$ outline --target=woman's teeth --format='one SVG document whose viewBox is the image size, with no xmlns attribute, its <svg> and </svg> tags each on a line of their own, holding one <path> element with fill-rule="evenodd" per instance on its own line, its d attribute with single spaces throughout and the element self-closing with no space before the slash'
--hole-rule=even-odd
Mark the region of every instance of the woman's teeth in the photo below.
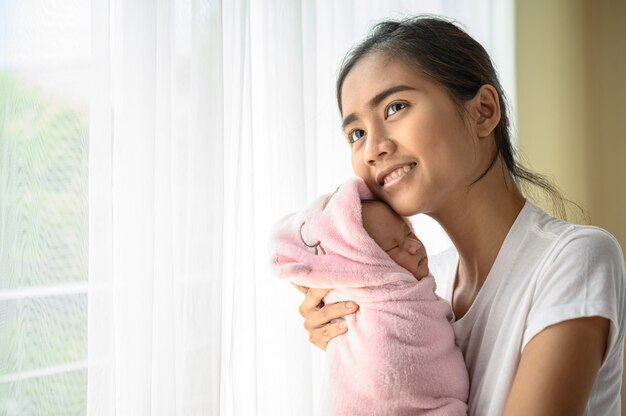
<svg viewBox="0 0 626 416">
<path fill-rule="evenodd" d="M 394 171 L 388 175 L 384 178 L 384 184 L 386 184 L 395 179 L 399 177 L 404 175 L 412 169 L 415 165 L 416 164 L 412 163 L 399 168 Z"/>
</svg>

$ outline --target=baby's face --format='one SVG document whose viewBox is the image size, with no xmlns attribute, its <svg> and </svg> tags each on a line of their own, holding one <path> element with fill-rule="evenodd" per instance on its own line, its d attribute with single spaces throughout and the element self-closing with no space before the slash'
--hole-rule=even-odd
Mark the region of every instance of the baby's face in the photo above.
<svg viewBox="0 0 626 416">
<path fill-rule="evenodd" d="M 420 240 L 414 235 L 405 221 L 387 205 L 382 202 L 376 201 L 362 204 L 363 226 L 374 241 L 398 264 L 412 273 L 415 278 L 419 280 L 429 274 L 428 261 L 425 249 Z"/>
</svg>

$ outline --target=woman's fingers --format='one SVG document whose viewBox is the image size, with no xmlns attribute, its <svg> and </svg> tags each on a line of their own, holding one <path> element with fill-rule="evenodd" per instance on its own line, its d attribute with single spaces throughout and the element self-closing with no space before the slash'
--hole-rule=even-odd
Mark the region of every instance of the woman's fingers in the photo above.
<svg viewBox="0 0 626 416">
<path fill-rule="evenodd" d="M 300 306 L 299 309 L 300 314 L 306 319 L 312 312 L 316 311 L 323 306 L 322 298 L 330 291 L 330 289 L 318 288 L 310 288 L 306 291 L 304 300 Z"/>
<path fill-rule="evenodd" d="M 344 320 L 339 321 L 334 323 L 327 324 L 320 328 L 309 331 L 309 341 L 320 348 L 325 351 L 327 347 L 328 342 L 335 337 L 344 333 L 348 330 Z"/>
<path fill-rule="evenodd" d="M 305 294 L 306 294 L 309 289 L 308 287 L 298 285 L 292 282 L 290 282 L 293 286 L 301 292 Z"/>
<path fill-rule="evenodd" d="M 325 351 L 330 340 L 339 335 L 344 334 L 347 330 L 346 321 L 341 317 L 355 312 L 359 306 L 351 302 L 342 302 L 338 303 L 325 305 L 318 310 L 310 312 L 308 316 L 305 317 L 304 326 L 309 334 L 309 341 L 320 348 Z M 349 309 L 346 305 L 350 305 Z"/>
<path fill-rule="evenodd" d="M 308 288 L 291 283 L 306 296 L 299 308 L 300 315 L 305 318 L 304 322 L 304 326 L 308 333 L 310 342 L 325 351 L 329 341 L 335 337 L 344 333 L 347 331 L 346 323 L 342 318 L 357 311 L 359 306 L 350 301 L 324 305 L 323 298 L 331 289 L 317 288 Z"/>
<path fill-rule="evenodd" d="M 318 310 L 309 313 L 305 318 L 304 326 L 309 331 L 314 329 L 323 327 L 332 321 L 338 319 L 355 312 L 359 307 L 353 302 L 340 302 L 338 303 L 325 305 Z"/>
</svg>

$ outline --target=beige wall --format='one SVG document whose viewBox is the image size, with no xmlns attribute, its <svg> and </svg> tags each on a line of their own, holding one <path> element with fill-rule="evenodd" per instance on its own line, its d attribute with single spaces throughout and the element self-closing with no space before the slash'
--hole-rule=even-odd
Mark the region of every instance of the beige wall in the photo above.
<svg viewBox="0 0 626 416">
<path fill-rule="evenodd" d="M 626 243 L 626 0 L 518 0 L 516 6 L 518 121 L 518 136 L 520 149 L 530 167 L 553 178 L 565 195 L 585 208 L 592 224 L 607 229 L 617 238 L 624 251 Z M 626 387 L 624 382 L 622 390 L 622 414 L 626 416 Z"/>
<path fill-rule="evenodd" d="M 587 66 L 586 86 L 588 99 L 587 136 L 587 150 L 590 157 L 591 176 L 590 201 L 589 205 L 593 224 L 607 229 L 617 237 L 623 249 L 626 249 L 626 0 L 598 0 L 586 2 L 586 48 Z"/>
<path fill-rule="evenodd" d="M 584 28 L 583 2 L 575 0 L 518 0 L 517 10 L 517 45 L 518 135 L 520 150 L 531 168 L 552 178 L 566 196 L 588 208 L 589 166 L 586 149 L 586 92 L 584 87 L 585 67 Z"/>
</svg>

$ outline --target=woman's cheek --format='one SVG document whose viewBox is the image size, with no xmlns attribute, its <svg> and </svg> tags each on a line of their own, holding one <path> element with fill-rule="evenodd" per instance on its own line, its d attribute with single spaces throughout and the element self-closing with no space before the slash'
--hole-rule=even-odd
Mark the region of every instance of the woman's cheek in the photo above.
<svg viewBox="0 0 626 416">
<path fill-rule="evenodd" d="M 351 145 L 353 146 L 352 153 L 352 157 L 351 159 L 353 172 L 367 182 L 368 182 L 367 173 L 368 173 L 366 167 L 364 166 L 363 159 L 362 155 L 356 150 L 354 148 L 355 145 Z"/>
<path fill-rule="evenodd" d="M 390 205 L 392 209 L 402 216 L 410 216 L 415 215 L 421 212 L 420 204 L 416 201 L 408 200 L 410 198 L 395 199 L 397 198 L 388 198 L 384 196 L 380 199 L 382 199 Z"/>
<path fill-rule="evenodd" d="M 379 192 L 380 192 L 379 187 L 375 179 L 371 177 L 371 173 L 367 166 L 366 167 L 362 161 L 356 160 L 353 156 L 352 166 L 354 174 L 364 180 L 367 185 L 370 189 L 378 198 L 382 199 L 382 197 Z"/>
</svg>

